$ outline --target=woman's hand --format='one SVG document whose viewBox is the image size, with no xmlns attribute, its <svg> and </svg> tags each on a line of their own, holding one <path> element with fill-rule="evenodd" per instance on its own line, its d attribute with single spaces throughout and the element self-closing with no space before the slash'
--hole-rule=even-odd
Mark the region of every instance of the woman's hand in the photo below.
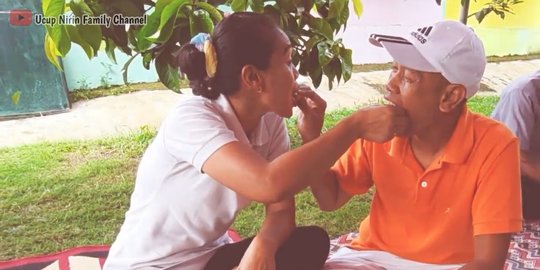
<svg viewBox="0 0 540 270">
<path fill-rule="evenodd" d="M 275 255 L 277 248 L 260 240 L 258 237 L 255 237 L 246 251 L 240 262 L 239 266 L 234 269 L 241 270 L 275 270 Z"/>
<path fill-rule="evenodd" d="M 298 122 L 297 126 L 303 142 L 306 143 L 316 138 L 320 135 L 324 120 L 325 111 L 327 106 L 326 102 L 315 92 L 305 85 L 300 85 L 298 90 L 295 94 L 295 100 L 297 105 L 301 110 L 298 116 Z"/>
<path fill-rule="evenodd" d="M 358 118 L 359 127 L 358 125 L 359 137 L 366 140 L 380 143 L 385 142 L 391 139 L 395 136 L 406 136 L 409 126 L 409 119 L 405 110 L 396 106 L 386 105 L 375 105 L 360 109 L 353 114 L 353 116 Z"/>
</svg>

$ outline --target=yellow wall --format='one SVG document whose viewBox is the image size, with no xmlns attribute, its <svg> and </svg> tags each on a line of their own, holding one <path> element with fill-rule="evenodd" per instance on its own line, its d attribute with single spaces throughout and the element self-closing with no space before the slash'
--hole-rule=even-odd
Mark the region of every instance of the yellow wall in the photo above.
<svg viewBox="0 0 540 270">
<path fill-rule="evenodd" d="M 500 55 L 538 53 L 540 52 L 540 0 L 522 0 L 525 2 L 515 5 L 512 9 L 514 14 L 507 13 L 504 20 L 492 12 L 485 17 L 483 21 L 479 24 L 475 17 L 468 18 L 467 24 L 474 28 L 476 32 L 483 41 L 487 55 Z M 444 7 L 444 17 L 448 19 L 459 19 L 461 7 L 460 0 L 446 0 Z M 470 0 L 470 4 L 469 13 L 473 13 L 482 9 L 490 0 Z"/>
</svg>

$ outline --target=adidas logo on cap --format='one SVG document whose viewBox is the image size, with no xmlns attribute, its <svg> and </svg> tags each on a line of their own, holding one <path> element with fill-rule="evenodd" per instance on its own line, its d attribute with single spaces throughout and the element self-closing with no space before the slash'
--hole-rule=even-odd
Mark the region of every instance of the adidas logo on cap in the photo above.
<svg viewBox="0 0 540 270">
<path fill-rule="evenodd" d="M 433 27 L 431 26 L 428 27 L 420 28 L 417 29 L 417 32 L 411 32 L 411 35 L 415 38 L 422 44 L 424 44 L 427 40 L 427 38 Z"/>
</svg>

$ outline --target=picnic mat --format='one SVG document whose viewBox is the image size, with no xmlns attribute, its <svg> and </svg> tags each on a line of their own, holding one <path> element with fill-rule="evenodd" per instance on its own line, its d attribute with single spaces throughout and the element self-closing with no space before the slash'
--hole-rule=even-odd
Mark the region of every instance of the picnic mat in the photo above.
<svg viewBox="0 0 540 270">
<path fill-rule="evenodd" d="M 56 253 L 42 256 L 36 256 L 0 262 L 0 269 L 5 270 L 101 270 L 104 262 L 108 254 L 109 246 L 86 246 L 73 248 Z M 540 220 L 525 223 L 523 232 L 513 236 L 508 253 L 508 257 L 505 264 L 505 270 L 523 270 L 540 269 Z M 332 240 L 330 253 L 335 252 L 338 248 L 351 242 L 357 234 L 355 233 L 349 233 Z M 239 235 L 230 229 L 229 235 L 233 240 L 237 241 L 241 239 Z"/>
<path fill-rule="evenodd" d="M 540 220 L 536 220 L 534 221 L 528 221 L 524 223 L 523 231 L 513 236 L 510 245 L 504 270 L 529 270 L 533 269 L 540 270 Z M 349 244 L 357 235 L 356 231 L 343 235 L 335 239 L 331 240 L 330 255 L 337 251 L 340 247 Z"/>
</svg>

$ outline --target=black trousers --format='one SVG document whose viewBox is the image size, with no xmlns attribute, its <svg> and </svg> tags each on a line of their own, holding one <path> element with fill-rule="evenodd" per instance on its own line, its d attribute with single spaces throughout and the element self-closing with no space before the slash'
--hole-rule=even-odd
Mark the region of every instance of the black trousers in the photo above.
<svg viewBox="0 0 540 270">
<path fill-rule="evenodd" d="M 523 217 L 528 220 L 535 219 L 540 219 L 540 183 L 536 181 L 528 179 L 525 175 L 522 179 L 522 189 Z"/>
<path fill-rule="evenodd" d="M 329 238 L 327 233 L 321 228 L 314 226 L 307 227 L 300 227 L 295 229 L 290 236 L 279 248 L 275 256 L 276 264 L 276 270 L 321 270 L 329 254 Z M 239 242 L 230 244 L 220 247 L 206 265 L 204 270 L 230 270 L 238 266 L 245 252 L 253 239 L 253 237 L 242 240 Z"/>
</svg>

